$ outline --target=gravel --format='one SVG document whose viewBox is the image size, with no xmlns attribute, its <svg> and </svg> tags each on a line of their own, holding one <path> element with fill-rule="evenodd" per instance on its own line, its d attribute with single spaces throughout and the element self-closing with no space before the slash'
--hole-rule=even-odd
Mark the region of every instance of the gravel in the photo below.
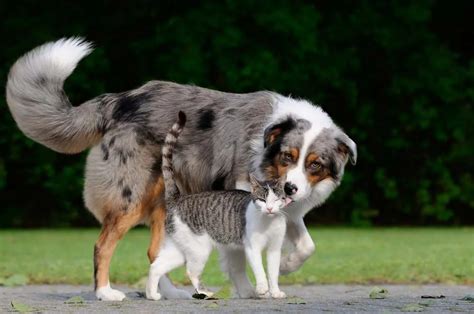
<svg viewBox="0 0 474 314">
<path fill-rule="evenodd" d="M 143 313 L 169 312 L 174 313 L 228 312 L 251 313 L 282 312 L 302 312 L 307 313 L 330 312 L 369 312 L 386 313 L 410 311 L 420 311 L 430 313 L 469 312 L 474 313 L 474 302 L 460 300 L 465 296 L 474 294 L 474 286 L 450 285 L 378 285 L 378 287 L 388 290 L 384 299 L 371 299 L 369 295 L 374 286 L 354 285 L 324 285 L 304 286 L 294 285 L 281 287 L 290 297 L 280 300 L 265 299 L 255 300 L 229 299 L 225 300 L 170 300 L 150 301 L 143 298 L 143 291 L 124 286 L 117 287 L 127 293 L 127 299 L 122 302 L 105 302 L 96 300 L 91 287 L 87 286 L 55 285 L 30 285 L 10 288 L 0 287 L 0 312 L 13 312 L 12 302 L 21 308 L 24 304 L 31 310 L 44 313 L 57 312 L 66 313 L 104 313 L 108 312 Z M 192 291 L 191 287 L 185 287 L 188 291 Z M 74 297 L 73 301 L 67 301 Z"/>
</svg>

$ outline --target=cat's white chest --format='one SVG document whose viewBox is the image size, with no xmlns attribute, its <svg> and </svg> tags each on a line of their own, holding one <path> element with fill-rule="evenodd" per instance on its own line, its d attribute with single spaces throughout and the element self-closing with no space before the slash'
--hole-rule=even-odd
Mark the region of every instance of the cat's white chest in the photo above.
<svg viewBox="0 0 474 314">
<path fill-rule="evenodd" d="M 279 215 L 269 216 L 257 211 L 255 208 L 249 208 L 246 215 L 246 237 L 249 242 L 254 244 L 258 243 L 258 245 L 262 247 L 266 247 L 273 242 L 280 242 L 283 238 L 286 231 L 286 221 L 284 217 Z"/>
</svg>

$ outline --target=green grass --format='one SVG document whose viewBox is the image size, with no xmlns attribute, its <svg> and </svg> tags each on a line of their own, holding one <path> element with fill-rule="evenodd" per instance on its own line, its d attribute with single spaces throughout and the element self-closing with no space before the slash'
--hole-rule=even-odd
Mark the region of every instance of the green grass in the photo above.
<svg viewBox="0 0 474 314">
<path fill-rule="evenodd" d="M 288 276 L 281 276 L 281 282 L 306 284 L 319 283 L 371 283 L 375 282 L 394 283 L 453 283 L 474 284 L 474 228 L 393 228 L 371 229 L 331 228 L 312 228 L 311 233 L 317 245 L 317 251 L 300 270 Z M 91 284 L 93 269 L 92 256 L 94 242 L 100 230 L 94 229 L 72 229 L 68 230 L 0 230 L 0 277 L 7 277 L 13 274 L 26 274 L 32 283 L 54 283 Z M 145 228 L 130 231 L 119 246 L 112 262 L 111 281 L 115 283 L 127 283 L 132 284 L 147 275 L 148 263 L 146 255 L 149 233 Z M 207 285 L 222 285 L 226 279 L 221 273 L 217 261 L 217 255 L 213 254 L 206 268 L 203 279 Z M 187 283 L 184 271 L 180 269 L 172 273 L 172 278 L 183 283 Z"/>
</svg>

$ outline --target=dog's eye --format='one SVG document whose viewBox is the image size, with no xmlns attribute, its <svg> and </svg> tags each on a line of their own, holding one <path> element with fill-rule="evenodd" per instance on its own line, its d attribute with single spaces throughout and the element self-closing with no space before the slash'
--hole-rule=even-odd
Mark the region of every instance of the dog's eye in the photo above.
<svg viewBox="0 0 474 314">
<path fill-rule="evenodd" d="M 318 162 L 312 162 L 310 165 L 310 169 L 313 171 L 319 171 L 322 167 L 322 165 Z"/>
<path fill-rule="evenodd" d="M 283 155 L 283 160 L 287 162 L 292 162 L 293 160 L 293 156 L 288 152 L 284 152 Z"/>
</svg>

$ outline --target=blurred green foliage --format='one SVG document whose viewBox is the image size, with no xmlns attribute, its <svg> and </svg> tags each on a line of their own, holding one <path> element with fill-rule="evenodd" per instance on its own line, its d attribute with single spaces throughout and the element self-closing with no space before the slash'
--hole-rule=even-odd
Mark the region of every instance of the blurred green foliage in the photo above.
<svg viewBox="0 0 474 314">
<path fill-rule="evenodd" d="M 267 89 L 308 99 L 322 106 L 358 144 L 360 162 L 354 167 L 348 167 L 343 183 L 324 206 L 310 213 L 308 218 L 315 223 L 348 223 L 356 225 L 389 224 L 474 224 L 474 134 L 472 105 L 474 98 L 474 51 L 471 18 L 474 1 L 460 1 L 273 1 L 91 1 L 78 2 L 28 1 L 0 1 L 0 34 L 3 42 L 0 51 L 0 83 L 5 84 L 9 68 L 20 55 L 38 45 L 64 36 L 81 35 L 96 43 L 96 51 L 84 60 L 65 85 L 73 104 L 77 104 L 105 92 L 117 92 L 134 88 L 152 78 L 193 84 L 225 91 L 244 92 Z M 94 224 L 93 218 L 84 211 L 81 198 L 85 155 L 67 156 L 55 153 L 27 139 L 17 129 L 5 103 L 5 97 L 0 98 L 0 226 L 12 227 L 86 225 Z"/>
</svg>

